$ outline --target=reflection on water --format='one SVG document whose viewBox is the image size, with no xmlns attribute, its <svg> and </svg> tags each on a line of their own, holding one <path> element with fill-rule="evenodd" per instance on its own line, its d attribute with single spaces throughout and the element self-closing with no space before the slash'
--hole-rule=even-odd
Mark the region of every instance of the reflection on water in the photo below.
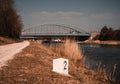
<svg viewBox="0 0 120 84">
<path fill-rule="evenodd" d="M 114 80 L 120 83 L 120 79 L 119 81 L 120 77 L 120 46 L 107 45 L 103 45 L 89 44 L 82 44 L 81 47 L 84 51 L 86 58 L 87 61 L 85 62 L 87 66 L 91 69 L 92 69 L 96 70 L 98 66 L 98 64 L 100 64 L 101 62 L 102 67 L 106 68 L 106 69 L 109 75 L 113 70 L 113 67 L 114 69 L 116 65 L 116 70 L 115 75 L 114 75 L 116 79 Z"/>
<path fill-rule="evenodd" d="M 99 48 L 101 46 L 99 45 L 94 45 L 90 44 L 89 47 L 95 48 Z"/>
</svg>

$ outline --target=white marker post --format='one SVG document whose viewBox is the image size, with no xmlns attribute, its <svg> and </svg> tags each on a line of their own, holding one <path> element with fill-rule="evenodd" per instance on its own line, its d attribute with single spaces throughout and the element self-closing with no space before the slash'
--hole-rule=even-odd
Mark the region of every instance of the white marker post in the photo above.
<svg viewBox="0 0 120 84">
<path fill-rule="evenodd" d="M 59 73 L 63 74 L 68 75 L 68 59 L 60 58 L 56 59 L 54 59 L 53 62 L 53 71 Z"/>
</svg>

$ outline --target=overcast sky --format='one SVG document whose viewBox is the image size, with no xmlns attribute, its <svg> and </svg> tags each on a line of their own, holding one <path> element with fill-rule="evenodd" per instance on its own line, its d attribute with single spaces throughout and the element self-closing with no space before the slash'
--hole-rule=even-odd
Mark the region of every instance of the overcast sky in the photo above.
<svg viewBox="0 0 120 84">
<path fill-rule="evenodd" d="M 93 31 L 100 30 L 103 26 L 107 25 L 105 26 L 116 28 L 120 28 L 120 0 L 15 0 L 15 4 L 18 12 L 21 16 L 23 21 L 24 27 L 25 28 L 33 27 L 36 26 L 44 24 L 63 24 L 75 26 L 79 27 L 87 31 Z"/>
</svg>

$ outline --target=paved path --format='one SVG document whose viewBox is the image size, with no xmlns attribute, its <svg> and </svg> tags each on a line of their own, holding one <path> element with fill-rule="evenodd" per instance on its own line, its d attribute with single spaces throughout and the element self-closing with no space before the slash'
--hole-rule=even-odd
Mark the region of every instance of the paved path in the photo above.
<svg viewBox="0 0 120 84">
<path fill-rule="evenodd" d="M 13 58 L 14 55 L 18 53 L 23 49 L 29 45 L 29 42 L 27 41 L 23 41 L 23 42 L 11 44 L 0 46 L 0 67 L 4 65 L 5 65 L 6 61 Z"/>
</svg>

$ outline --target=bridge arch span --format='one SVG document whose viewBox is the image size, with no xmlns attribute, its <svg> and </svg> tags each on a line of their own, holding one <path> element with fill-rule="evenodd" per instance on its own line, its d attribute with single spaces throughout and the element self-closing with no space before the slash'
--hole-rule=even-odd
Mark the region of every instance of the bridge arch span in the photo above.
<svg viewBox="0 0 120 84">
<path fill-rule="evenodd" d="M 35 33 L 39 34 L 37 33 L 44 34 L 49 34 L 47 33 L 52 34 L 65 34 L 78 33 L 88 33 L 82 30 L 82 29 L 71 26 L 62 25 L 54 24 L 45 24 L 43 25 L 42 25 L 34 27 L 29 28 L 22 31 L 22 32 L 27 33 L 33 33 L 33 34 Z"/>
<path fill-rule="evenodd" d="M 54 24 L 43 24 L 45 25 L 35 26 L 37 27 L 32 27 L 28 29 L 23 30 L 21 36 L 22 37 L 45 37 L 43 38 L 48 37 L 77 37 L 77 38 L 81 36 L 83 37 L 84 36 L 85 38 L 85 35 L 87 39 L 90 35 L 90 34 L 82 30 L 82 29 L 71 26 L 62 25 Z"/>
</svg>

